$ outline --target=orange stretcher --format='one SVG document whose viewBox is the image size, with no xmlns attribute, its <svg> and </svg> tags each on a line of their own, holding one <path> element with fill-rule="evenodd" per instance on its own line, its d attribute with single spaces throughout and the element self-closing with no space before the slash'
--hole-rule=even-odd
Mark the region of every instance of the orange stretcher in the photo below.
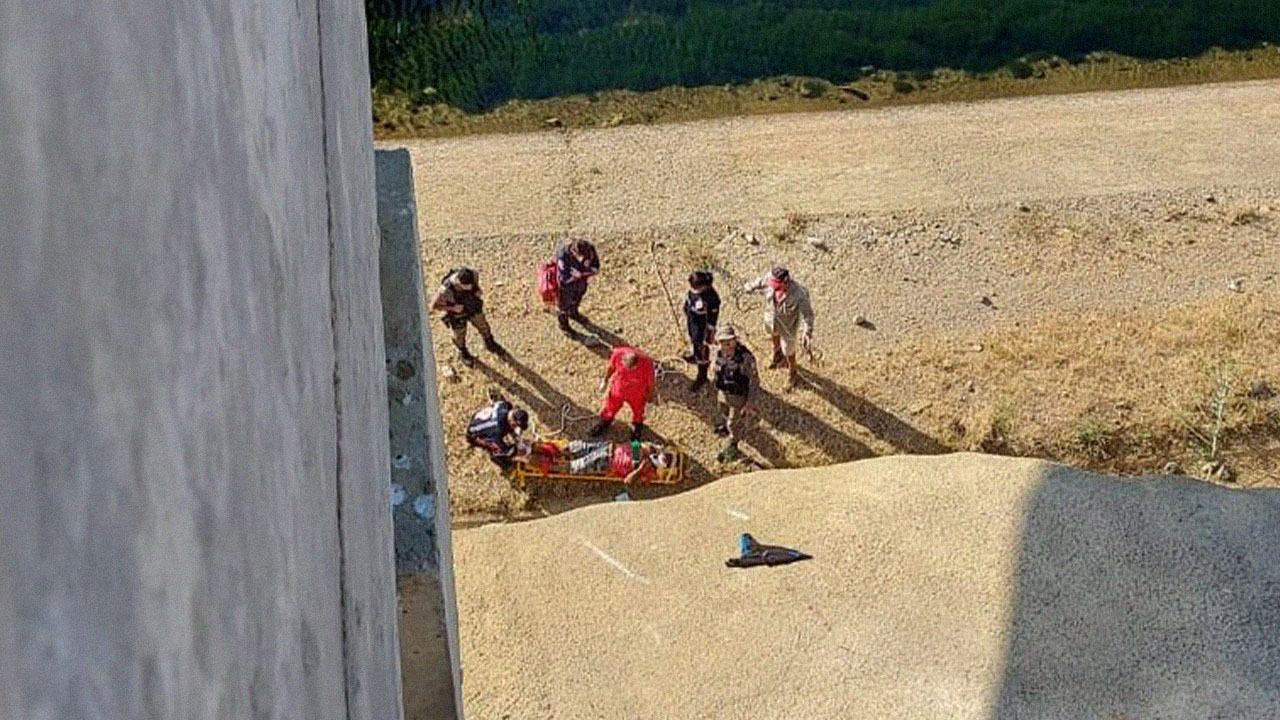
<svg viewBox="0 0 1280 720">
<path fill-rule="evenodd" d="M 545 481 L 566 481 L 625 484 L 625 474 L 621 475 L 611 469 L 596 473 L 570 473 L 568 459 L 562 455 L 549 462 L 544 458 L 540 459 L 536 452 L 517 459 L 511 475 L 517 487 L 523 490 L 530 480 Z M 678 485 L 684 481 L 687 464 L 685 454 L 677 446 L 662 446 L 663 452 L 670 453 L 674 458 L 673 464 L 636 479 L 634 484 Z M 562 451 L 567 445 L 567 441 L 558 439 L 531 443 L 532 446 L 552 446 Z M 622 447 L 630 443 L 620 443 Z"/>
</svg>

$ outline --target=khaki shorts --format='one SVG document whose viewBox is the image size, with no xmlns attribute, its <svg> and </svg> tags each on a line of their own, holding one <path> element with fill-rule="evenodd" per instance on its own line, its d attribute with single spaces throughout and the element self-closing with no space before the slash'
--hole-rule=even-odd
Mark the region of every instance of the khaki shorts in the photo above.
<svg viewBox="0 0 1280 720">
<path fill-rule="evenodd" d="M 767 333 L 780 339 L 780 346 L 784 355 L 788 356 L 792 356 L 796 355 L 797 349 L 797 334 L 795 330 L 790 330 L 777 323 L 772 317 L 766 317 L 764 325 Z"/>
</svg>

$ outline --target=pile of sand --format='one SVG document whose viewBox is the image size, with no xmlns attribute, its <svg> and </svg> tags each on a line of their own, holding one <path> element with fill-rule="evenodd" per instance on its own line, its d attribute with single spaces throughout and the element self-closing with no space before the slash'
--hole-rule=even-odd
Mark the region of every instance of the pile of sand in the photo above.
<svg viewBox="0 0 1280 720">
<path fill-rule="evenodd" d="M 542 520 L 454 532 L 462 631 L 465 703 L 468 718 L 1268 718 L 1280 717 L 1280 491 L 1237 491 L 1176 478 L 1118 480 L 1035 461 L 963 454 L 929 458 L 889 457 L 818 469 L 770 471 L 724 479 L 686 494 L 653 501 L 598 505 Z M 731 569 L 723 565 L 744 530 L 764 542 L 792 546 L 815 556 L 809 561 L 773 568 Z"/>
</svg>

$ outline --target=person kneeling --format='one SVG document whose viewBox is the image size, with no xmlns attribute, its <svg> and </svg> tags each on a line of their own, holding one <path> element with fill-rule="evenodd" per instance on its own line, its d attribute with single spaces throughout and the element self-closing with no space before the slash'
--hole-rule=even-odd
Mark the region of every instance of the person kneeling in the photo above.
<svg viewBox="0 0 1280 720">
<path fill-rule="evenodd" d="M 490 460 L 505 472 L 512 468 L 516 457 L 520 450 L 520 433 L 529 427 L 529 417 L 526 410 L 514 407 L 504 399 L 498 399 L 493 404 L 475 413 L 467 427 L 466 438 L 468 443 L 489 453 Z"/>
</svg>

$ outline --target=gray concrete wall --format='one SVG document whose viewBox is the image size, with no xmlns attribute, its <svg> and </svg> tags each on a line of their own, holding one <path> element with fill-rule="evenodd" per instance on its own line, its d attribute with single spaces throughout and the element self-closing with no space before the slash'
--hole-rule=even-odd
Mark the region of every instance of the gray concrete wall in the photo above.
<svg viewBox="0 0 1280 720">
<path fill-rule="evenodd" d="M 403 659 L 408 676 L 430 679 L 431 687 L 421 688 L 413 696 L 430 699 L 430 707 L 412 707 L 416 718 L 459 718 L 462 706 L 458 628 L 451 548 L 448 476 L 437 390 L 437 380 L 421 266 L 412 167 L 406 149 L 375 152 L 379 232 L 381 237 L 381 285 L 386 352 L 396 563 L 400 572 L 418 574 L 420 612 L 428 616 L 414 620 L 438 645 L 425 653 Z"/>
<path fill-rule="evenodd" d="M 388 498 L 387 438 L 363 11 L 360 2 L 210 0 L 172 5 L 134 0 L 38 3 L 0 0 L 0 718 L 398 718 L 400 707 Z"/>
</svg>

